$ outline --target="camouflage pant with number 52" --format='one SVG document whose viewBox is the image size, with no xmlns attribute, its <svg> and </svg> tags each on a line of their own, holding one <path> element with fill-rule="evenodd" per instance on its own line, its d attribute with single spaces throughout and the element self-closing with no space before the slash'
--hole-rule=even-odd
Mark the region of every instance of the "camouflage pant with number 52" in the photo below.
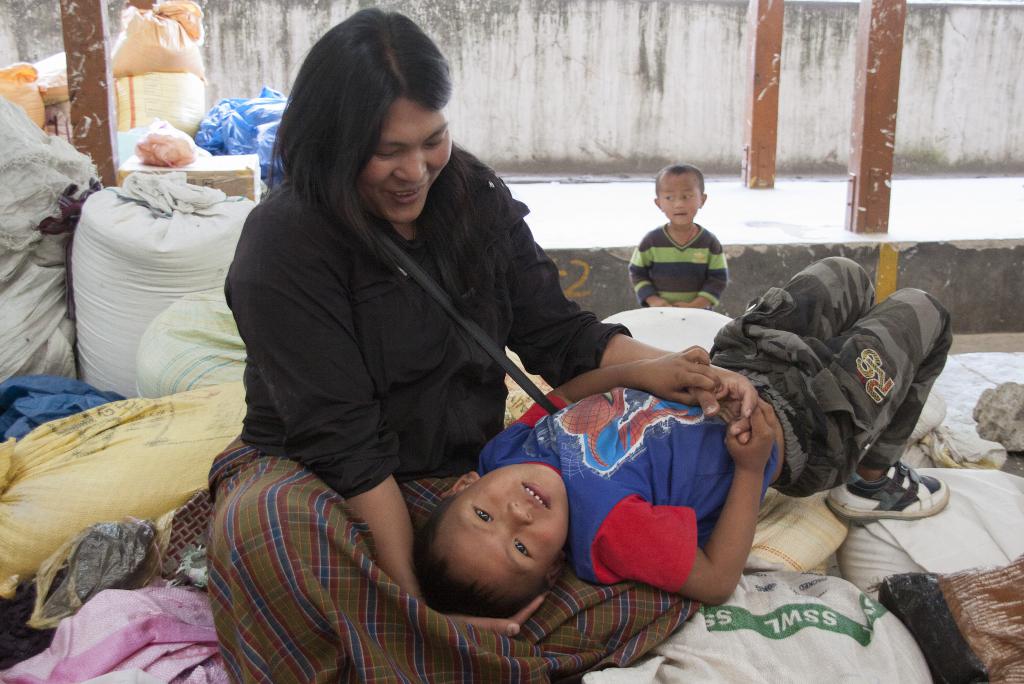
<svg viewBox="0 0 1024 684">
<path fill-rule="evenodd" d="M 845 483 L 858 464 L 883 470 L 898 460 L 917 421 L 932 384 L 944 366 L 952 338 L 949 314 L 935 298 L 919 289 L 900 289 L 880 304 L 874 303 L 874 289 L 866 272 L 852 260 L 833 256 L 809 265 L 781 288 L 772 288 L 754 301 L 743 315 L 726 325 L 717 335 L 711 357 L 714 365 L 744 373 L 763 397 L 773 405 L 785 432 L 786 465 L 775 487 L 787 495 L 804 496 Z"/>
</svg>

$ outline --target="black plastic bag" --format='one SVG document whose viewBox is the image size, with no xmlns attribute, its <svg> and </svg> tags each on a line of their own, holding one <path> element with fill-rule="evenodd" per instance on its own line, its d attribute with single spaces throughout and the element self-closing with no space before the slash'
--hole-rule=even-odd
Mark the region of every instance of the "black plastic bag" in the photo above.
<svg viewBox="0 0 1024 684">
<path fill-rule="evenodd" d="M 889 576 L 882 581 L 879 588 L 879 602 L 899 618 L 913 635 L 924 655 L 934 681 L 939 684 L 959 684 L 971 682 L 988 682 L 990 678 L 984 665 L 966 642 L 947 604 L 939 583 L 938 575 L 929 573 L 910 573 Z"/>
<path fill-rule="evenodd" d="M 92 525 L 55 553 L 41 569 L 36 581 L 37 587 L 36 607 L 29 624 L 37 628 L 56 626 L 60 619 L 73 614 L 94 595 L 105 589 L 134 589 L 145 585 L 154 576 L 159 564 L 155 541 L 156 531 L 153 523 L 147 520 L 129 520 L 122 522 L 105 522 Z M 63 577 L 51 591 L 55 578 L 63 569 Z"/>
</svg>

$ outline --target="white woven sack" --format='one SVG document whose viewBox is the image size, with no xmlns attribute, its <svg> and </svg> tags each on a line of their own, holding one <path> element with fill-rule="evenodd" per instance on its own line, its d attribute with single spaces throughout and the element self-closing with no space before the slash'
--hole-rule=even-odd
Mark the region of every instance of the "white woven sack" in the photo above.
<svg viewBox="0 0 1024 684">
<path fill-rule="evenodd" d="M 914 638 L 897 617 L 848 582 L 836 577 L 780 571 L 745 575 L 730 599 L 720 606 L 702 606 L 697 614 L 635 666 L 617 669 L 613 668 L 585 675 L 584 684 L 615 684 L 709 682 L 735 683 L 740 682 L 897 682 L 904 684 L 932 681 L 927 664 Z"/>
<path fill-rule="evenodd" d="M 239 197 L 225 200 L 222 192 L 185 184 L 183 173 L 133 174 L 126 179 L 123 190 L 106 189 L 91 196 L 84 206 L 73 247 L 73 282 L 77 314 L 80 378 L 99 389 L 116 391 L 126 396 L 136 396 L 136 353 L 141 336 L 154 317 L 184 295 L 222 287 L 243 223 L 255 203 Z M 126 199 L 124 194 L 135 189 L 130 180 L 144 176 L 136 201 Z M 163 207 L 162 213 L 152 209 L 144 201 Z M 218 195 L 221 201 L 207 201 Z"/>
<path fill-rule="evenodd" d="M 64 250 L 67 235 L 43 235 L 36 228 L 45 218 L 60 216 L 58 200 L 67 187 L 74 184 L 84 191 L 96 173 L 91 160 L 78 152 L 65 140 L 47 135 L 34 124 L 21 108 L 0 97 L 0 278 L 0 382 L 16 375 L 47 374 L 75 377 L 75 365 L 73 352 L 74 326 L 66 317 L 66 280 Z"/>
<path fill-rule="evenodd" d="M 846 539 L 837 552 L 837 558 L 842 576 L 867 592 L 876 596 L 879 582 L 889 575 L 911 572 L 953 573 L 973 568 L 1003 566 L 1024 553 L 1024 478 L 994 470 L 965 470 L 941 468 L 918 471 L 943 479 L 951 489 L 950 500 L 945 509 L 934 516 L 915 521 L 883 520 L 864 525 L 852 526 Z"/>
<path fill-rule="evenodd" d="M 76 377 L 76 372 L 73 348 L 74 336 L 74 324 L 66 318 L 66 272 L 62 262 L 58 265 L 43 265 L 28 252 L 0 254 L 0 269 L 6 277 L 0 278 L 0 309 L 3 313 L 0 328 L 0 382 L 15 376 L 40 374 Z"/>
<path fill-rule="evenodd" d="M 931 391 L 928 396 L 922 410 L 914 429 L 908 440 L 910 442 L 915 442 L 919 440 L 927 434 L 942 425 L 947 413 L 947 408 L 946 403 L 940 395 L 936 391 Z"/>
<path fill-rule="evenodd" d="M 137 355 L 137 384 L 140 397 L 158 397 L 208 386 L 242 381 L 245 364 L 245 348 L 221 288 L 212 291 L 185 295 L 152 320 L 141 338 Z"/>
<path fill-rule="evenodd" d="M 23 109 L 0 97 L 0 186 L 3 190 L 0 194 L 0 251 L 25 251 L 43 238 L 36 228 L 46 217 L 60 217 L 58 200 L 62 192 L 71 184 L 78 185 L 81 190 L 87 188 L 91 179 L 96 176 L 95 168 L 89 157 L 78 152 L 65 140 L 47 134 L 30 121 Z"/>
</svg>

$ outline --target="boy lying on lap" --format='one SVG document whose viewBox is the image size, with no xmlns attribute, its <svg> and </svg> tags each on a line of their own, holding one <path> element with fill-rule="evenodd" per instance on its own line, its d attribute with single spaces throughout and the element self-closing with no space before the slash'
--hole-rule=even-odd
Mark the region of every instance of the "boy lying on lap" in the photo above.
<svg viewBox="0 0 1024 684">
<path fill-rule="evenodd" d="M 773 288 L 717 336 L 712 360 L 749 378 L 761 397 L 747 419 L 723 387 L 721 417 L 709 418 L 699 409 L 642 392 L 658 374 L 671 372 L 680 359 L 710 361 L 699 348 L 655 360 L 594 370 L 554 390 L 563 408 L 549 417 L 536 407 L 485 446 L 478 471 L 465 474 L 447 494 L 416 541 L 415 560 L 424 599 L 442 612 L 505 618 L 539 606 L 538 598 L 556 581 L 566 557 L 579 578 L 602 584 L 635 579 L 712 604 L 723 602 L 735 589 L 751 546 L 760 502 L 769 484 L 792 496 L 830 489 L 829 506 L 852 522 L 888 517 L 919 518 L 939 512 L 948 500 L 948 488 L 936 479 L 921 476 L 897 461 L 933 383 L 944 364 L 951 338 L 949 316 L 932 296 L 905 288 L 876 306 L 868 276 L 853 261 L 832 257 L 807 267 L 783 288 Z"/>
</svg>

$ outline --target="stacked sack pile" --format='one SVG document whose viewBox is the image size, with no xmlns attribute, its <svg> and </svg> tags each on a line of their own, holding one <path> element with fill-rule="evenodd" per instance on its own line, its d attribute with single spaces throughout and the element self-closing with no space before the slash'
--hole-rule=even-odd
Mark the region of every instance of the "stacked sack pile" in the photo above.
<svg viewBox="0 0 1024 684">
<path fill-rule="evenodd" d="M 46 136 L 49 101 L 68 110 L 66 61 L 62 53 L 34 65 L 20 63 L 0 73 L 0 266 L 0 301 L 4 324 L 0 329 L 0 617 L 6 615 L 4 602 L 33 594 L 32 577 L 61 557 L 59 552 L 92 525 L 122 525 L 126 519 L 163 520 L 204 486 L 212 458 L 239 433 L 245 406 L 239 374 L 202 373 L 202 389 L 191 392 L 160 391 L 153 399 L 109 400 L 137 394 L 136 355 L 142 333 L 154 318 L 181 298 L 221 288 L 245 219 L 253 207 L 252 192 L 232 192 L 240 183 L 218 182 L 207 188 L 187 182 L 206 174 L 231 180 L 237 176 L 237 157 L 228 169 L 199 167 L 192 138 L 205 112 L 205 78 L 198 48 L 202 39 L 201 12 L 194 2 L 169 0 L 148 11 L 124 10 L 124 29 L 113 52 L 119 129 L 150 128 L 134 149 L 143 163 L 165 166 L 119 177 L 120 187 L 99 188 L 93 163 L 59 136 Z M 107 400 L 100 404 L 69 401 L 78 377 Z M 18 434 L 6 429 L 17 415 L 33 418 L 35 428 Z M 31 655 L 27 650 L 11 661 L 0 647 L 0 670 Z M 257 158 L 251 154 L 247 188 L 260 176 Z M 151 573 L 120 586 L 130 588 L 146 581 Z M 4 625 L 0 624 L 0 644 L 10 645 Z M 51 411 L 60 398 L 62 412 Z"/>
<path fill-rule="evenodd" d="M 66 63 L 66 54 L 61 52 L 35 63 L 34 66 L 37 72 L 37 86 L 44 108 L 44 128 L 48 134 L 60 136 L 70 141 L 72 139 L 70 101 Z"/>
<path fill-rule="evenodd" d="M 89 191 L 96 172 L 91 160 L 78 152 L 65 140 L 45 134 L 22 108 L 0 97 L 0 185 L 4 190 L 0 195 L 0 308 L 3 312 L 3 324 L 0 328 L 0 382 L 14 375 L 42 374 L 75 377 L 74 345 L 74 327 L 68 316 L 66 297 L 66 249 L 75 221 L 75 207 Z"/>
<path fill-rule="evenodd" d="M 202 12 L 197 4 L 188 0 L 166 0 L 148 11 L 129 6 L 122 11 L 122 31 L 117 40 L 112 55 L 112 69 L 115 80 L 119 132 L 147 125 L 158 118 L 168 122 L 176 128 L 194 136 L 206 111 L 205 72 L 200 47 L 203 41 Z"/>
<path fill-rule="evenodd" d="M 0 70 L 0 96 L 22 108 L 34 124 L 44 129 L 47 133 L 71 140 L 71 115 L 65 52 L 61 52 L 32 64 L 19 61 Z"/>
</svg>

